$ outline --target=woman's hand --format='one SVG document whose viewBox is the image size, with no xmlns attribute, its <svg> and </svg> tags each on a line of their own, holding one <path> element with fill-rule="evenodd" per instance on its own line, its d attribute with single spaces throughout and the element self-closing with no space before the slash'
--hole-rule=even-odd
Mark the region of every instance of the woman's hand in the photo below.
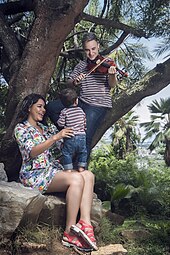
<svg viewBox="0 0 170 255">
<path fill-rule="evenodd" d="M 73 131 L 71 128 L 67 128 L 63 129 L 59 132 L 56 134 L 52 136 L 44 142 L 33 147 L 30 153 L 30 157 L 33 158 L 39 155 L 45 151 L 46 150 L 50 148 L 56 141 L 60 140 L 65 137 L 69 138 L 73 136 L 74 136 Z"/>
<path fill-rule="evenodd" d="M 58 133 L 54 135 L 53 134 L 53 139 L 56 141 L 61 139 L 64 138 L 70 138 L 74 136 L 73 131 L 73 129 L 71 128 L 65 128 L 63 129 Z"/>
</svg>

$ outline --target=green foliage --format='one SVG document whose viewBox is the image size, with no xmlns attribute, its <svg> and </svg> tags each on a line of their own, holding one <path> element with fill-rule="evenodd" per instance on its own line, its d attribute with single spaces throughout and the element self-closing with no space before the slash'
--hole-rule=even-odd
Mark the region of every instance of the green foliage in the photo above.
<svg viewBox="0 0 170 255">
<path fill-rule="evenodd" d="M 121 184 L 116 185 L 115 190 L 112 191 L 111 196 L 111 200 L 119 200 L 127 196 L 130 192 L 130 187 L 123 184 L 123 183 L 119 183 Z"/>
<path fill-rule="evenodd" d="M 103 217 L 100 225 L 101 229 L 98 237 L 98 241 L 100 245 L 105 245 L 111 243 L 121 243 L 125 249 L 127 249 L 129 255 L 169 255 L 168 249 L 170 242 L 169 238 L 170 230 L 170 225 L 168 221 L 154 221 L 147 218 L 140 219 L 134 220 L 136 219 L 125 220 L 123 226 L 114 226 L 107 218 Z M 139 233 L 143 233 L 143 237 L 140 236 L 140 234 L 133 238 L 127 237 L 123 234 L 127 231 L 131 231 L 129 232 L 134 233 L 140 231 Z M 145 234 L 147 231 L 148 235 L 146 237 Z"/>
<path fill-rule="evenodd" d="M 170 37 L 166 38 L 163 40 L 155 47 L 154 51 L 156 56 L 158 57 L 166 52 L 167 52 L 167 55 L 164 57 L 169 57 L 170 55 L 168 52 L 169 52 L 170 38 L 168 38 Z"/>
<path fill-rule="evenodd" d="M 96 177 L 96 183 L 100 183 L 102 181 L 105 185 L 105 192 L 109 194 L 113 194 L 116 189 L 116 185 L 123 183 L 125 185 L 133 185 L 134 183 L 135 178 L 134 178 L 136 170 L 137 170 L 137 166 L 134 159 L 134 156 L 132 155 L 127 156 L 127 158 L 123 160 L 117 160 L 113 153 L 112 146 L 108 146 L 108 148 L 106 151 L 106 146 L 102 149 L 100 149 L 96 151 L 92 154 L 92 157 L 89 168 L 93 171 Z"/>
<path fill-rule="evenodd" d="M 96 179 L 95 191 L 98 195 L 101 200 L 110 200 L 113 205 L 114 203 L 115 210 L 120 213 L 120 211 L 128 214 L 128 210 L 126 210 L 126 205 L 130 209 L 129 214 L 134 213 L 141 212 L 149 214 L 169 217 L 170 213 L 170 169 L 163 164 L 163 162 L 158 164 L 158 163 L 154 161 L 147 161 L 142 166 L 141 158 L 138 159 L 138 157 L 132 154 L 129 155 L 125 158 L 127 159 L 119 160 L 115 158 L 112 146 L 105 146 L 93 152 L 92 157 L 90 164 L 90 169 L 94 172 Z"/>
<path fill-rule="evenodd" d="M 161 214 L 170 215 L 170 169 L 169 167 L 157 165 L 158 166 L 152 167 L 152 165 L 149 169 L 150 172 L 152 177 L 155 181 L 155 185 L 157 189 L 158 189 L 160 193 L 159 196 L 161 196 L 162 203 L 164 204 L 166 209 L 162 212 L 161 213 Z"/>
<path fill-rule="evenodd" d="M 129 111 L 129 112 L 115 123 L 112 127 L 113 131 L 111 135 L 112 139 L 112 143 L 113 149 L 117 158 L 120 159 L 122 159 L 126 157 L 126 155 L 133 151 L 137 148 L 137 144 L 139 143 L 140 139 L 140 137 L 138 133 L 137 135 L 136 126 L 138 121 L 138 117 L 139 116 L 135 115 L 134 111 Z"/>
<path fill-rule="evenodd" d="M 150 151 L 152 151 L 159 146 L 164 146 L 165 149 L 164 152 L 165 163 L 169 166 L 170 166 L 170 142 L 169 144 L 170 138 L 170 98 L 165 99 L 161 98 L 159 103 L 156 99 L 153 101 L 151 105 L 148 106 L 148 107 L 150 111 L 151 115 L 150 114 L 151 121 L 147 122 L 141 124 L 141 127 L 144 127 L 146 134 L 144 138 L 143 137 L 143 141 L 149 138 L 152 138 L 152 142 L 151 142 L 149 147 Z"/>
<path fill-rule="evenodd" d="M 27 38 L 30 32 L 30 28 L 34 20 L 35 16 L 33 12 L 25 12 L 20 15 L 11 15 L 9 16 L 8 17 L 9 22 L 14 19 L 14 17 L 16 18 L 16 16 L 19 17 L 15 20 L 17 20 L 17 22 L 12 22 L 12 26 L 11 26 L 13 30 L 16 35 L 17 38 L 20 43 L 21 46 L 24 47 L 27 41 Z"/>
<path fill-rule="evenodd" d="M 143 123 L 142 122 L 141 127 L 144 127 L 146 132 L 146 135 L 143 140 L 145 140 L 149 138 L 152 138 L 155 134 L 156 138 L 156 142 L 155 145 L 151 146 L 152 151 L 156 146 L 157 145 L 162 142 L 162 143 L 165 142 L 165 137 L 164 133 L 169 131 L 169 125 L 170 121 L 169 117 L 170 111 L 170 98 L 165 99 L 161 98 L 159 103 L 157 100 L 154 100 L 151 105 L 148 106 L 149 109 L 151 114 L 151 121 L 149 122 Z"/>
<path fill-rule="evenodd" d="M 169 2 L 168 0 L 158 1 L 151 1 L 145 0 L 143 1 L 138 1 L 139 12 L 140 11 L 142 11 L 142 15 L 138 16 L 139 22 L 141 24 L 141 28 L 146 29 L 149 31 L 149 35 L 156 36 L 160 36 L 162 35 L 161 30 L 163 26 L 165 30 L 164 30 L 163 34 L 164 36 L 168 36 L 169 26 L 168 28 L 169 13 L 168 8 L 169 10 Z"/>
<path fill-rule="evenodd" d="M 117 231 L 113 231 L 113 226 L 109 220 L 107 218 L 103 217 L 101 220 L 100 225 L 100 230 L 97 240 L 98 238 L 98 240 L 100 244 L 101 245 L 105 245 L 107 244 L 119 242 L 119 237 L 115 232 Z"/>
</svg>

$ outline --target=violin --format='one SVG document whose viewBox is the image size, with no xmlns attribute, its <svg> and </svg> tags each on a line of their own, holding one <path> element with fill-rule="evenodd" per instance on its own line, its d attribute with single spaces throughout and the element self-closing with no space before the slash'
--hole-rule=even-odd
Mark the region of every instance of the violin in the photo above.
<svg viewBox="0 0 170 255">
<path fill-rule="evenodd" d="M 95 72 L 99 73 L 106 74 L 108 73 L 108 69 L 112 66 L 114 66 L 120 77 L 118 78 L 122 79 L 124 77 L 128 77 L 128 75 L 127 71 L 122 70 L 118 68 L 116 64 L 113 60 L 109 58 L 105 58 L 99 55 L 98 55 L 96 59 L 93 60 L 87 59 L 87 68 L 89 71 L 88 75 Z"/>
</svg>

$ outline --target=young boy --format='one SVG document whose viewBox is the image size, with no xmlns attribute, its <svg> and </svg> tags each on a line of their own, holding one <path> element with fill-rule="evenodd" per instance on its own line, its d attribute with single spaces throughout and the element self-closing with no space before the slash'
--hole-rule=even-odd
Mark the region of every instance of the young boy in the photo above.
<svg viewBox="0 0 170 255">
<path fill-rule="evenodd" d="M 75 90 L 71 88 L 67 88 L 62 90 L 60 94 L 60 98 L 62 103 L 65 107 L 61 112 L 59 118 L 57 122 L 58 126 L 64 128 L 68 127 L 73 129 L 74 136 L 70 138 L 64 138 L 64 143 L 62 151 L 63 157 L 63 165 L 65 170 L 73 170 L 73 157 L 76 164 L 77 162 L 79 172 L 84 171 L 87 164 L 87 159 L 86 138 L 86 116 L 84 112 L 81 108 L 77 106 L 78 104 L 78 98 L 77 94 Z"/>
</svg>

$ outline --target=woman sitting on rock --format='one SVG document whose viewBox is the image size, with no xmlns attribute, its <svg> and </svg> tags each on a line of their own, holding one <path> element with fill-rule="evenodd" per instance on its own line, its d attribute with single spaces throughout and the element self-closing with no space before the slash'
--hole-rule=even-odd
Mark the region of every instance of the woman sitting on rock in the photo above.
<svg viewBox="0 0 170 255">
<path fill-rule="evenodd" d="M 23 99 L 20 111 L 18 114 L 18 123 L 15 128 L 14 132 L 22 157 L 22 166 L 20 172 L 20 180 L 24 186 L 38 189 L 41 193 L 46 194 L 53 192 L 66 192 L 66 206 L 67 210 L 66 215 L 66 226 L 63 237 L 62 244 L 68 247 L 75 247 L 80 250 L 86 251 L 97 250 L 96 241 L 94 235 L 93 228 L 91 225 L 90 215 L 93 197 L 94 180 L 94 176 L 92 172 L 86 170 L 82 172 L 78 172 L 74 170 L 69 172 L 63 171 L 63 167 L 54 159 L 50 150 L 52 146 L 63 138 L 68 138 L 73 136 L 73 131 L 69 128 L 62 129 L 60 132 L 42 124 L 46 110 L 46 101 L 40 94 L 30 94 Z M 80 220 L 76 225 L 76 220 L 80 208 Z"/>
</svg>

